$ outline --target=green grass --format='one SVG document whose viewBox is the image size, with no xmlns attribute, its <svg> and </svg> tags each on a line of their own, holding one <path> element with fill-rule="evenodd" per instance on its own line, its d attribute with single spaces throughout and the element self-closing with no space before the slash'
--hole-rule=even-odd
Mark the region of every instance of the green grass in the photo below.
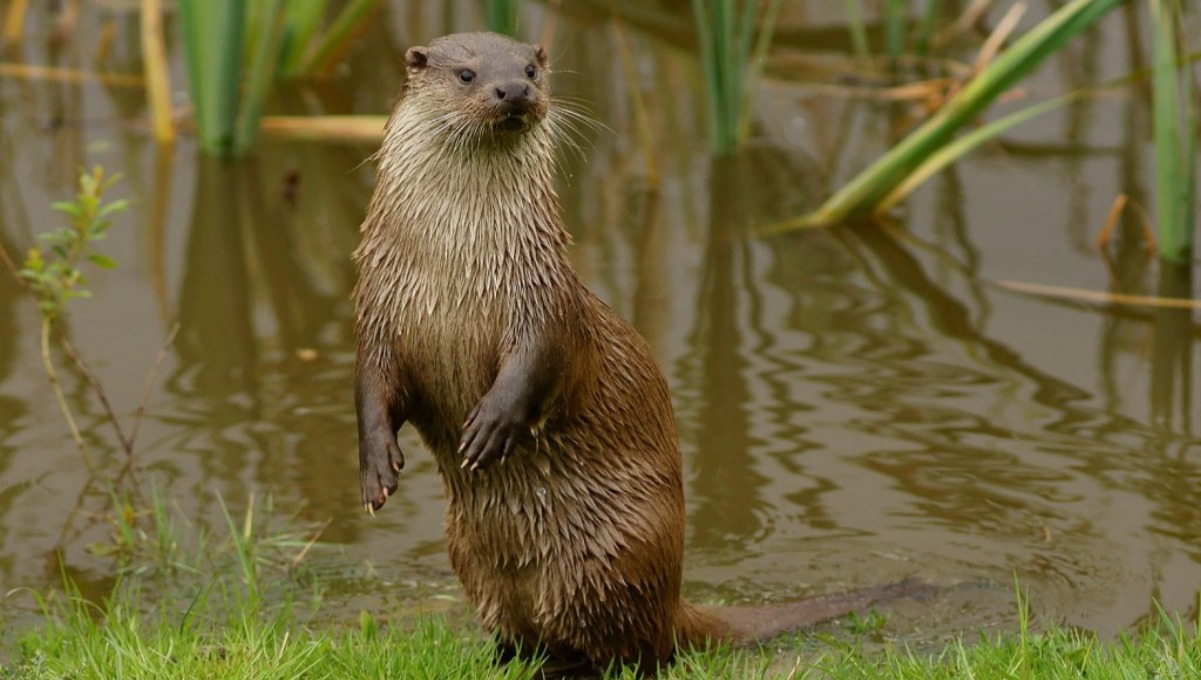
<svg viewBox="0 0 1201 680">
<path fill-rule="evenodd" d="M 481 629 L 436 618 L 390 618 L 387 611 L 363 612 L 340 622 L 317 614 L 325 596 L 322 584 L 303 568 L 302 558 L 314 544 L 273 516 L 269 502 L 256 504 L 252 497 L 239 513 L 225 512 L 225 529 L 209 534 L 192 525 L 180 524 L 160 493 L 126 494 L 113 491 L 110 521 L 114 528 L 109 548 L 122 579 L 102 602 L 86 598 L 67 580 L 63 589 L 49 594 L 10 591 L 5 606 L 17 597 L 35 602 L 42 616 L 19 632 L 8 626 L 0 640 L 0 678 L 7 680 L 86 679 L 280 679 L 477 678 L 522 679 L 538 677 L 530 663 L 495 664 L 493 646 Z M 873 611 L 817 634 L 797 637 L 762 649 L 716 649 L 684 654 L 659 677 L 680 680 L 766 678 L 1201 678 L 1201 651 L 1197 623 L 1163 615 L 1146 630 L 1106 643 L 1085 632 L 1054 626 L 1040 633 L 1030 631 L 1026 595 L 1017 592 L 1018 630 L 1006 635 L 986 638 L 969 634 L 937 650 L 915 651 L 895 642 L 879 645 L 887 632 L 887 618 Z M 614 669 L 608 678 L 634 680 L 631 669 Z"/>
<path fill-rule="evenodd" d="M 148 605 L 131 584 L 123 584 L 111 600 L 98 607 L 72 592 L 42 601 L 45 615 L 40 624 L 21 638 L 16 662 L 0 671 L 1 678 L 36 680 L 44 678 L 106 679 L 241 678 L 534 678 L 537 671 L 527 663 L 495 665 L 492 646 L 480 630 L 453 626 L 436 617 L 383 625 L 366 612 L 354 624 L 307 625 L 289 600 L 271 607 L 255 605 L 219 577 L 212 587 L 199 591 L 189 607 L 173 611 Z M 1088 633 L 1057 627 L 1037 635 L 1026 630 L 1002 637 L 956 640 L 937 652 L 916 652 L 897 645 L 867 651 L 857 643 L 801 636 L 793 647 L 783 650 L 732 650 L 728 648 L 685 654 L 660 677 L 684 680 L 716 678 L 1127 678 L 1201 678 L 1201 654 L 1196 625 L 1165 617 L 1158 625 L 1138 635 L 1104 644 Z M 611 671 L 610 678 L 634 679 L 629 669 Z"/>
</svg>

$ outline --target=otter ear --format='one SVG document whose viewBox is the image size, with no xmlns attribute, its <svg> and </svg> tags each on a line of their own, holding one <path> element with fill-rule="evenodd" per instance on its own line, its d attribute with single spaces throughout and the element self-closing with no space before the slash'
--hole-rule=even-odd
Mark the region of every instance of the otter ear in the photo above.
<svg viewBox="0 0 1201 680">
<path fill-rule="evenodd" d="M 536 45 L 535 48 L 536 59 L 540 67 L 545 68 L 548 64 L 548 57 L 545 48 L 540 45 Z"/>
<path fill-rule="evenodd" d="M 428 47 L 411 47 L 405 54 L 405 59 L 407 67 L 412 70 L 418 70 L 427 66 L 428 62 Z"/>
</svg>

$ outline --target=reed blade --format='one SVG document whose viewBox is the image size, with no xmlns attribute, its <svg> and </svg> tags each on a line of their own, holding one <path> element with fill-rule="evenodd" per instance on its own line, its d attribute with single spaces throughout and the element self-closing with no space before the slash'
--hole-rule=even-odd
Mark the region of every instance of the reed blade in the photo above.
<svg viewBox="0 0 1201 680">
<path fill-rule="evenodd" d="M 847 14 L 849 30 L 854 53 L 859 58 L 866 61 L 871 56 L 869 40 L 863 13 L 862 0 L 846 0 L 845 5 Z"/>
<path fill-rule="evenodd" d="M 263 106 L 274 82 L 274 74 L 278 65 L 279 49 L 284 23 L 283 0 L 259 0 L 257 4 L 262 13 L 258 18 L 249 68 L 240 109 L 234 152 L 243 153 L 257 141 Z"/>
<path fill-rule="evenodd" d="M 299 74 L 301 64 L 306 55 L 324 15 L 328 4 L 327 0 L 290 0 L 285 11 L 284 26 L 279 48 L 280 52 L 279 61 L 281 72 L 287 75 Z"/>
<path fill-rule="evenodd" d="M 383 0 L 350 0 L 336 16 L 317 44 L 309 50 L 310 56 L 304 60 L 299 70 L 300 75 L 316 75 L 328 73 L 349 48 L 354 39 L 364 28 L 371 17 L 383 4 Z"/>
<path fill-rule="evenodd" d="M 245 0 L 179 0 L 178 7 L 200 147 L 210 153 L 229 154 L 234 150 L 236 140 L 246 12 Z"/>
<path fill-rule="evenodd" d="M 486 0 L 485 15 L 485 23 L 489 30 L 499 33 L 514 36 L 516 32 L 519 0 Z"/>
<path fill-rule="evenodd" d="M 840 222 L 854 215 L 872 212 L 927 159 L 948 144 L 963 126 L 977 117 L 1002 94 L 1031 72 L 1069 40 L 1094 24 L 1124 0 L 1071 0 L 1016 41 L 944 105 L 940 111 L 848 183 L 814 212 L 781 226 L 788 228 L 814 227 Z"/>
<path fill-rule="evenodd" d="M 904 50 L 905 40 L 905 33 L 907 18 L 907 5 L 906 0 L 886 0 L 884 9 L 885 13 L 884 19 L 885 37 L 885 52 L 889 59 L 894 62 L 900 58 Z"/>
<path fill-rule="evenodd" d="M 1192 259 L 1195 219 L 1196 141 L 1196 114 L 1192 99 L 1190 69 L 1181 67 L 1177 37 L 1177 26 L 1183 15 L 1178 0 L 1149 0 L 1153 29 L 1153 47 L 1152 98 L 1155 159 L 1158 246 L 1160 257 L 1169 261 L 1186 262 Z"/>
</svg>

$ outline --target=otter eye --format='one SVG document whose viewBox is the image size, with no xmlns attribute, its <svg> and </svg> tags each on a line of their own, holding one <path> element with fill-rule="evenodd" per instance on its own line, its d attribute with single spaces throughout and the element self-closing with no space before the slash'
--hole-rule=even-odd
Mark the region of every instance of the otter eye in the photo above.
<svg viewBox="0 0 1201 680">
<path fill-rule="evenodd" d="M 537 75 L 537 70 L 533 64 L 530 64 L 526 66 L 525 72 L 528 77 L 532 79 Z"/>
<path fill-rule="evenodd" d="M 475 78 L 476 74 L 472 70 L 468 69 L 464 69 L 458 72 L 458 76 L 461 82 L 466 83 L 471 83 Z"/>
</svg>

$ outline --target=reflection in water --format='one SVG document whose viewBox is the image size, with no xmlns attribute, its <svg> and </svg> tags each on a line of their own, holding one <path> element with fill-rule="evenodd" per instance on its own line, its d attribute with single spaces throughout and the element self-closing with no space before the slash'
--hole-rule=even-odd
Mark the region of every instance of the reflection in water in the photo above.
<svg viewBox="0 0 1201 680">
<path fill-rule="evenodd" d="M 1157 308 L 1154 313 L 1153 324 L 1154 341 L 1152 347 L 1151 370 L 1151 416 L 1154 423 L 1163 429 L 1188 435 L 1192 435 L 1193 397 L 1193 313 L 1188 309 Z M 1162 262 L 1160 266 L 1158 296 L 1168 298 L 1191 299 L 1193 295 L 1192 265 Z"/>
<path fill-rule="evenodd" d="M 1147 614 L 1154 596 L 1170 610 L 1187 610 L 1201 579 L 1197 390 L 1193 357 L 1201 335 L 1195 314 L 1177 310 L 1094 309 L 1016 295 L 990 286 L 990 280 L 1026 274 L 1129 293 L 1155 289 L 1137 221 L 1129 212 L 1120 225 L 1112 273 L 1084 248 L 1117 192 L 1147 205 L 1146 104 L 1137 98 L 1089 101 L 1009 148 L 1003 165 L 986 154 L 939 177 L 910 203 L 901 223 L 757 238 L 753 227 L 802 212 L 859 158 L 872 156 L 888 128 L 887 109 L 786 90 L 762 103 L 764 141 L 730 157 L 710 158 L 703 149 L 693 61 L 652 32 L 630 30 L 628 43 L 654 149 L 640 148 L 631 93 L 603 75 L 614 61 L 604 27 L 565 19 L 557 28 L 559 94 L 589 102 L 608 127 L 580 157 L 565 153 L 564 216 L 577 241 L 572 256 L 587 283 L 646 334 L 672 384 L 687 472 L 689 588 L 703 597 L 762 598 L 825 591 L 916 575 L 956 587 L 956 603 L 932 616 L 939 631 L 1011 624 L 1013 575 L 1032 590 L 1037 613 L 1110 632 Z M 160 473 L 174 502 L 199 521 L 220 524 L 214 489 L 237 510 L 251 491 L 270 491 L 305 520 L 331 521 L 323 538 L 346 548 L 334 559 L 355 564 L 345 610 L 376 606 L 393 583 L 450 584 L 443 547 L 441 485 L 431 459 L 408 429 L 401 434 L 408 460 L 398 496 L 373 520 L 357 508 L 350 256 L 372 185 L 371 149 L 268 142 L 254 161 L 194 161 L 185 140 L 164 166 L 132 132 L 122 132 L 124 143 L 104 161 L 111 170 L 126 166 L 136 204 L 150 206 L 111 234 L 119 272 L 97 277 L 97 296 L 76 308 L 70 329 L 114 390 L 134 394 L 172 318 L 182 327 L 141 435 L 140 469 Z M 0 281 L 0 584 L 49 586 L 59 578 L 53 552 L 70 511 L 60 507 L 88 484 L 46 394 L 36 349 L 36 315 Z M 46 206 L 65 192 L 59 165 L 73 166 L 90 142 L 116 133 L 108 123 L 45 136 L 46 120 L 123 119 L 139 109 L 113 91 L 0 85 L 5 111 L 0 148 L 0 242 L 17 253 L 52 215 Z M 397 92 L 400 46 L 443 32 L 453 17 L 431 3 L 411 3 L 372 28 L 373 43 L 350 61 L 355 77 L 309 87 L 274 104 L 289 110 L 381 112 Z M 1050 77 L 1057 92 L 1109 73 L 1109 35 L 1083 42 Z M 68 572 L 103 588 L 113 566 L 84 548 L 103 537 L 103 526 L 73 534 L 64 555 Z M 1159 269 L 1161 295 L 1189 296 L 1194 272 Z M 73 399 L 93 440 L 103 428 L 73 379 Z M 84 492 L 79 513 L 94 514 L 107 500 Z M 796 149 L 814 148 L 815 165 Z"/>
</svg>

